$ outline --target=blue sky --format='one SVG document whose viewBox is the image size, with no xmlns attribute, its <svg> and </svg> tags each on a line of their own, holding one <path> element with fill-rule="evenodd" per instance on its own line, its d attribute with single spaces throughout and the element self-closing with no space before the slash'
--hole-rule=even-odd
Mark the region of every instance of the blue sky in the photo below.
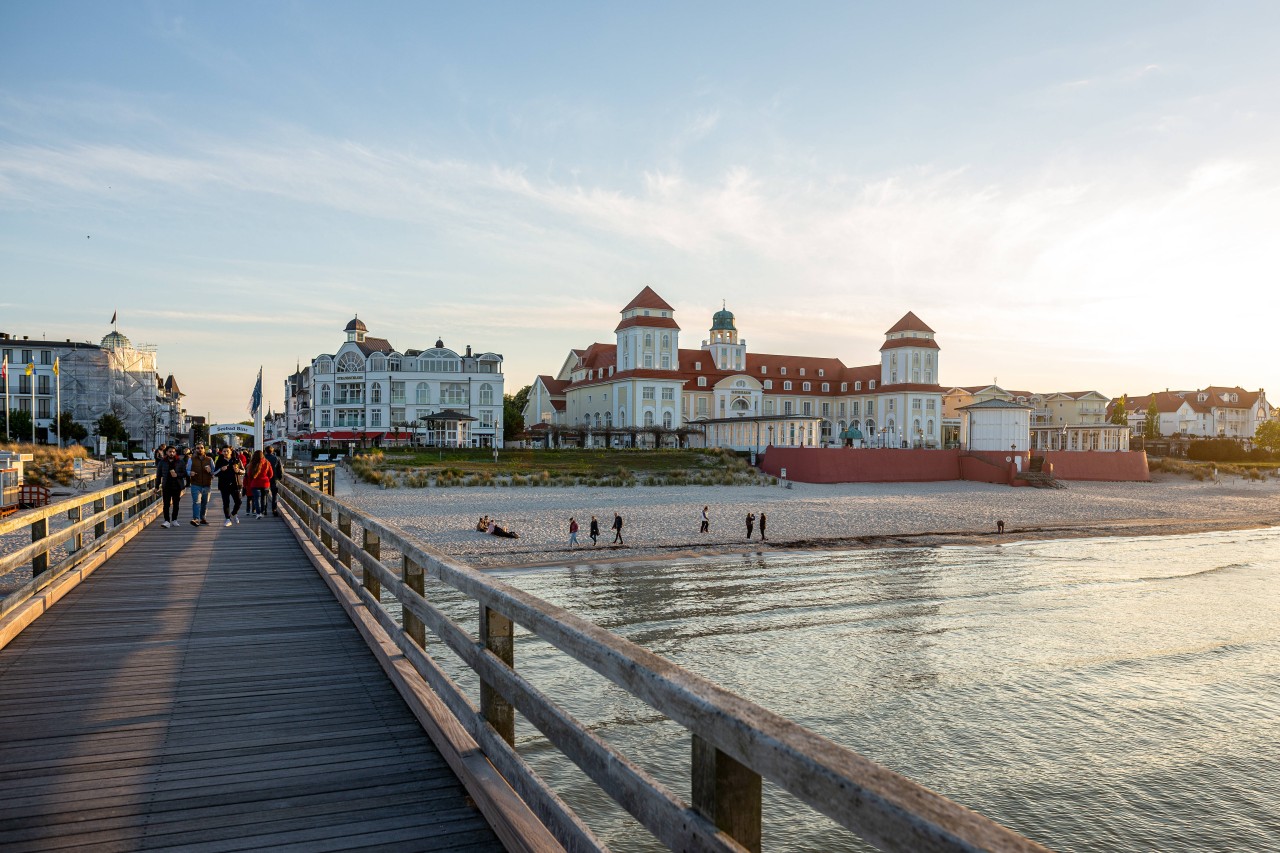
<svg viewBox="0 0 1280 853">
<path fill-rule="evenodd" d="M 646 284 L 676 306 L 684 346 L 696 346 L 723 298 L 753 351 L 841 357 L 848 364 L 874 363 L 884 330 L 911 309 L 939 332 L 943 383 L 1119 393 L 1220 384 L 1276 387 L 1280 96 L 1280 4 L 559 4 L 4 2 L 0 10 L 0 331 L 97 340 L 118 308 L 121 332 L 159 347 L 162 370 L 177 375 L 193 412 L 239 419 L 260 362 L 271 402 L 297 360 L 335 349 L 353 312 L 401 349 L 445 342 L 504 353 L 509 392 L 559 365 L 569 348 L 609 339 L 620 308 Z"/>
</svg>

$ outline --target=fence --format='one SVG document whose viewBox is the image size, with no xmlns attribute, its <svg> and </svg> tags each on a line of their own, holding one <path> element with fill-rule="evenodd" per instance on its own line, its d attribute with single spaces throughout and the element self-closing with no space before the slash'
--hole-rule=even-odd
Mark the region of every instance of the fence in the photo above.
<svg viewBox="0 0 1280 853">
<path fill-rule="evenodd" d="M 30 565 L 32 577 L 0 601 L 0 648 L 97 565 L 154 516 L 158 508 L 158 494 L 152 489 L 152 477 L 146 476 L 116 484 L 108 488 L 35 509 L 0 523 L 0 538 L 29 528 L 31 543 L 0 558 L 0 578 Z M 51 533 L 50 520 L 65 513 L 69 524 Z M 66 555 L 50 565 L 51 554 L 65 545 Z"/>
<path fill-rule="evenodd" d="M 364 514 L 296 478 L 285 477 L 281 493 L 289 509 L 303 522 L 305 535 L 511 786 L 562 846 L 571 851 L 599 850 L 602 846 L 578 817 L 534 774 L 513 747 L 517 711 L 660 841 L 672 849 L 695 851 L 749 851 L 761 848 L 762 778 L 766 778 L 880 849 L 896 851 L 1044 851 L 1043 847 L 891 771 L 575 615 L 415 543 L 401 530 Z M 514 624 L 518 624 L 684 727 L 691 735 L 691 802 L 684 801 L 583 725 L 517 672 L 514 658 Z M 479 637 L 474 637 L 423 596 L 425 574 L 472 598 L 479 609 Z M 480 677 L 478 708 L 425 650 L 428 629 Z M 384 592 L 401 605 L 399 625 L 380 602 Z M 399 552 L 399 565 L 392 568 L 381 559 L 383 547 Z"/>
</svg>

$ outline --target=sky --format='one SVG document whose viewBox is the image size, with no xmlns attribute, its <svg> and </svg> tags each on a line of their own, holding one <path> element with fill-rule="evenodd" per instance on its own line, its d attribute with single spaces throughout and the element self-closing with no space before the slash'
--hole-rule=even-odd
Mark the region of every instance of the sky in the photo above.
<svg viewBox="0 0 1280 853">
<path fill-rule="evenodd" d="M 504 354 L 507 393 L 559 368 L 570 348 L 611 341 L 621 308 L 647 284 L 674 305 L 684 347 L 697 347 L 723 301 L 751 351 L 837 357 L 850 365 L 875 364 L 884 331 L 910 309 L 938 332 L 941 383 L 1040 391 L 1096 389 L 1110 395 L 1221 385 L 1280 389 L 1280 237 L 1280 3 L 585 3 L 73 2 L 0 2 L 0 332 L 97 342 L 118 310 L 120 332 L 158 348 L 161 372 L 176 375 L 191 413 L 241 420 L 260 364 L 267 401 L 279 406 L 283 379 L 299 362 L 336 349 L 353 314 L 400 350 L 445 344 Z"/>
</svg>

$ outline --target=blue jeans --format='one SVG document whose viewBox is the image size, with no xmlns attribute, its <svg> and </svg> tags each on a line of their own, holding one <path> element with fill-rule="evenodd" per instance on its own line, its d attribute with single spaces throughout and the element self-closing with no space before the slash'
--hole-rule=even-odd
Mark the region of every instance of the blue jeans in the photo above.
<svg viewBox="0 0 1280 853">
<path fill-rule="evenodd" d="M 264 513 L 265 509 L 265 497 L 268 490 L 260 488 L 253 488 L 248 496 L 249 511 L 260 515 Z"/>
<path fill-rule="evenodd" d="M 204 520 L 210 491 L 210 487 L 204 486 L 192 485 L 190 488 L 191 492 L 192 506 L 192 520 Z"/>
</svg>

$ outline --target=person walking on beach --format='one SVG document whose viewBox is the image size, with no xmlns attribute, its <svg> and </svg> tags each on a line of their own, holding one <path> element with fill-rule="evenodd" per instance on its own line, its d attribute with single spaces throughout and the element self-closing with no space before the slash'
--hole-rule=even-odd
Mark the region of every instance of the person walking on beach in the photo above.
<svg viewBox="0 0 1280 853">
<path fill-rule="evenodd" d="M 706 534 L 709 533 L 709 507 L 705 505 L 702 509 L 701 514 L 700 533 Z"/>
<path fill-rule="evenodd" d="M 222 499 L 225 520 L 224 527 L 230 527 L 234 523 L 239 523 L 238 513 L 242 504 L 240 495 L 243 469 L 230 447 L 225 446 L 220 449 L 219 457 L 214 466 L 214 473 Z"/>
<path fill-rule="evenodd" d="M 615 518 L 612 524 L 612 528 L 616 534 L 612 544 L 625 544 L 622 539 L 623 519 L 619 513 L 615 513 Z"/>
<path fill-rule="evenodd" d="M 600 533 L 599 523 L 594 514 L 591 518 L 589 528 L 589 535 L 592 541 L 594 547 L 598 544 L 598 540 Z"/>
<path fill-rule="evenodd" d="M 186 474 L 176 448 L 168 446 L 165 457 L 158 469 L 162 480 L 163 520 L 162 527 L 168 528 L 177 523 L 180 510 L 180 500 L 186 481 Z"/>
<path fill-rule="evenodd" d="M 195 526 L 207 525 L 206 515 L 208 499 L 213 478 L 213 460 L 206 454 L 204 444 L 198 444 L 195 453 L 187 463 L 188 477 L 191 485 L 192 511 L 191 525 Z"/>
<path fill-rule="evenodd" d="M 755 517 L 754 513 L 748 513 L 745 520 L 746 530 L 746 537 L 748 540 L 752 537 L 755 521 Z"/>
<path fill-rule="evenodd" d="M 767 518 L 766 514 L 762 511 L 759 516 L 759 524 L 760 538 L 762 541 L 766 540 L 766 530 Z"/>
<path fill-rule="evenodd" d="M 578 537 L 579 526 L 575 518 L 571 517 L 569 521 L 569 546 L 574 547 L 579 546 Z"/>
</svg>

